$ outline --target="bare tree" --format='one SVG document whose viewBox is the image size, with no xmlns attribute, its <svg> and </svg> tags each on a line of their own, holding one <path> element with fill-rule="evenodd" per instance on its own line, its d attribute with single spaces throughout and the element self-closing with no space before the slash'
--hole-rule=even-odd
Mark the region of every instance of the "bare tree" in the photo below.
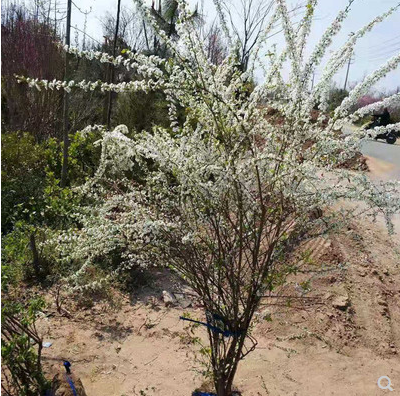
<svg viewBox="0 0 400 396">
<path fill-rule="evenodd" d="M 118 39 L 133 51 L 141 51 L 148 48 L 146 38 L 148 29 L 143 19 L 139 18 L 138 17 L 137 9 L 121 6 L 119 20 L 119 24 Z M 102 20 L 103 32 L 104 36 L 109 38 L 114 36 L 116 24 L 116 17 L 109 13 L 107 13 Z"/>
<path fill-rule="evenodd" d="M 223 4 L 225 10 L 229 17 L 231 27 L 236 39 L 240 42 L 240 48 L 239 59 L 243 70 L 247 70 L 250 53 L 258 41 L 266 21 L 274 5 L 274 0 L 240 0 L 239 4 L 237 8 L 228 1 L 224 1 Z M 233 14 L 232 10 L 236 10 L 236 15 Z"/>
<path fill-rule="evenodd" d="M 228 53 L 226 44 L 223 39 L 221 28 L 214 22 L 205 33 L 205 40 L 206 44 L 207 56 L 212 63 L 216 65 L 220 65 Z"/>
<path fill-rule="evenodd" d="M 2 104 L 2 119 L 5 130 L 22 130 L 31 132 L 39 142 L 49 136 L 59 136 L 60 124 L 60 115 L 62 104 L 62 94 L 58 92 L 29 92 L 16 81 L 15 76 L 24 73 L 28 73 L 38 78 L 45 78 L 49 80 L 61 78 L 63 74 L 62 70 L 64 62 L 62 53 L 54 42 L 57 35 L 52 26 L 45 20 L 41 21 L 33 18 L 31 10 L 20 6 L 14 2 L 2 3 L 2 25 L 1 29 L 2 39 L 1 53 L 2 57 L 2 89 L 5 99 Z"/>
<path fill-rule="evenodd" d="M 104 46 L 104 50 L 110 53 L 115 57 L 123 48 L 128 48 L 135 52 L 143 50 L 148 43 L 146 27 L 142 19 L 138 19 L 136 10 L 121 6 L 120 0 L 118 0 L 117 7 L 117 13 L 115 17 L 109 13 L 106 14 L 102 21 L 104 35 L 105 41 Z M 106 97 L 104 102 L 103 117 L 103 123 L 110 126 L 111 122 L 112 108 L 115 93 L 109 92 Z M 115 79 L 120 80 L 122 76 L 116 76 L 117 69 L 109 63 L 106 69 L 106 82 L 114 82 Z"/>
<path fill-rule="evenodd" d="M 238 3 L 232 3 L 232 0 L 221 0 L 222 10 L 228 17 L 230 33 L 232 34 L 232 38 L 238 41 L 239 45 L 239 52 L 238 56 L 242 71 L 247 71 L 250 54 L 261 38 L 264 29 L 266 25 L 266 21 L 271 21 L 270 14 L 273 9 L 275 4 L 275 0 L 239 0 Z M 296 3 L 288 13 L 295 16 L 304 5 Z M 281 25 L 277 21 L 276 25 L 277 31 L 270 33 L 273 35 L 280 33 L 282 29 Z"/>
</svg>

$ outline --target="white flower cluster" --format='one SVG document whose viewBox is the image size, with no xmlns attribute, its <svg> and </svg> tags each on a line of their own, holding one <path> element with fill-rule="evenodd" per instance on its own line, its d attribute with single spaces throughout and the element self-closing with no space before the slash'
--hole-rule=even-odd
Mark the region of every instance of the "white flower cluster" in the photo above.
<svg viewBox="0 0 400 396">
<path fill-rule="evenodd" d="M 147 80 L 136 80 L 128 82 L 117 83 L 105 83 L 99 80 L 94 82 L 83 80 L 79 82 L 75 82 L 74 80 L 67 81 L 54 80 L 50 81 L 46 80 L 41 80 L 20 76 L 16 76 L 19 83 L 26 82 L 28 86 L 36 88 L 40 91 L 43 88 L 53 90 L 64 90 L 69 93 L 72 91 L 72 88 L 77 88 L 86 91 L 94 91 L 99 89 L 100 91 L 105 92 L 111 91 L 120 93 L 138 91 L 150 92 L 150 91 L 163 88 L 163 80 L 155 81 L 151 79 Z"/>
<path fill-rule="evenodd" d="M 374 127 L 374 131 L 378 134 L 381 134 L 387 132 L 400 132 L 400 121 L 399 123 L 391 124 L 389 124 L 385 126 L 380 126 Z"/>
<path fill-rule="evenodd" d="M 383 78 L 391 71 L 397 68 L 400 63 L 400 54 L 396 54 L 398 55 L 393 56 L 389 61 L 358 84 L 350 91 L 349 96 L 345 98 L 341 104 L 335 111 L 335 115 L 343 117 L 347 115 L 350 111 L 351 107 L 355 105 L 360 97 L 368 92 L 369 89 L 378 81 Z"/>
<path fill-rule="evenodd" d="M 355 87 L 329 120 L 325 112 L 326 96 L 333 76 L 349 58 L 357 42 L 379 22 L 397 11 L 396 6 L 355 33 L 327 62 L 320 81 L 309 91 L 313 71 L 320 64 L 349 11 L 349 7 L 340 12 L 307 59 L 304 51 L 311 28 L 313 11 L 318 1 L 309 1 L 304 18 L 296 28 L 291 20 L 284 0 L 277 0 L 271 23 L 265 25 L 268 31 L 277 21 L 282 24 L 287 46 L 280 52 L 273 48 L 266 65 L 261 49 L 269 41 L 264 33 L 252 52 L 250 65 L 264 64 L 265 78 L 253 91 L 249 89 L 250 72 L 244 73 L 240 70 L 234 44 L 231 52 L 221 65 L 214 65 L 208 60 L 205 46 L 196 31 L 185 0 L 179 0 L 178 39 L 172 42 L 159 28 L 144 3 L 140 0 L 138 6 L 168 47 L 171 58 L 167 61 L 154 57 L 128 53 L 126 58 L 68 49 L 77 55 L 124 66 L 137 72 L 142 79 L 124 83 L 39 81 L 34 79 L 18 77 L 33 87 L 69 90 L 74 87 L 86 90 L 98 89 L 117 92 L 162 89 L 169 104 L 171 124 L 170 129 L 154 128 L 153 133 L 140 132 L 132 139 L 128 138 L 124 125 L 103 133 L 101 162 L 95 177 L 79 190 L 92 198 L 81 220 L 82 228 L 61 235 L 55 246 L 63 260 L 82 264 L 81 268 L 70 280 L 74 287 L 81 287 L 82 272 L 105 259 L 112 275 L 129 266 L 159 264 L 166 255 L 173 266 L 197 243 L 206 252 L 216 248 L 216 241 L 220 236 L 215 230 L 231 230 L 232 240 L 230 258 L 234 261 L 239 243 L 232 238 L 239 233 L 250 246 L 259 242 L 251 239 L 260 226 L 270 225 L 262 240 L 265 246 L 278 246 L 293 227 L 308 227 L 311 223 L 309 212 L 317 208 L 328 207 L 339 200 L 367 201 L 369 214 L 384 213 L 390 226 L 390 216 L 400 209 L 399 182 L 377 187 L 366 177 L 343 169 L 338 165 L 359 153 L 364 131 L 343 138 L 336 130 L 345 122 L 369 114 L 379 107 L 399 103 L 399 94 L 349 114 L 352 106 L 374 83 L 399 66 L 400 55 L 395 56 Z M 291 71 L 288 80 L 283 76 L 282 66 L 288 59 Z M 179 123 L 176 108 L 185 108 L 185 120 Z M 238 216 L 245 225 L 245 232 L 237 226 Z M 219 1 L 215 0 L 219 13 L 224 17 Z M 209 256 L 205 253 L 203 259 L 205 264 Z M 317 103 L 320 110 L 313 110 Z M 117 265 L 110 257 L 116 257 Z"/>
<path fill-rule="evenodd" d="M 396 108 L 400 108 L 400 93 L 396 93 L 382 100 L 365 106 L 359 109 L 349 116 L 348 119 L 354 122 L 368 115 L 370 115 L 377 111 L 381 111 L 385 108 L 391 107 Z"/>
</svg>

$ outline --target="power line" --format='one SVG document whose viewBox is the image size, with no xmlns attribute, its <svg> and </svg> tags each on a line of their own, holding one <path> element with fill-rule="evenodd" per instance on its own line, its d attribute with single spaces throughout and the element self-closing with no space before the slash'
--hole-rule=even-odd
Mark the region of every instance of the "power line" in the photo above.
<svg viewBox="0 0 400 396">
<path fill-rule="evenodd" d="M 383 47 L 379 50 L 370 50 L 369 52 L 377 53 L 378 54 L 382 52 L 387 52 L 391 50 L 396 47 L 396 48 L 400 46 L 400 41 L 398 41 L 389 46 Z"/>
<path fill-rule="evenodd" d="M 81 13 L 85 15 L 87 15 L 92 11 L 92 7 L 90 7 L 89 11 L 82 11 L 82 9 L 78 6 L 76 5 L 74 1 L 72 1 L 72 5 L 74 5 L 77 10 Z"/>
<path fill-rule="evenodd" d="M 400 44 L 400 41 L 397 41 L 387 46 L 381 46 L 381 48 L 377 49 L 376 50 L 371 48 L 367 51 L 361 51 L 362 55 L 365 56 L 369 56 L 371 53 L 378 56 L 392 50 L 397 50 L 397 48 Z"/>
<path fill-rule="evenodd" d="M 388 55 L 394 54 L 398 51 L 400 51 L 400 42 L 395 46 L 383 49 L 383 51 L 379 51 L 366 53 L 362 53 L 360 57 L 360 55 L 357 57 L 360 58 L 364 60 L 379 59 L 377 58 L 382 59 L 386 57 Z M 360 53 L 357 51 L 358 54 Z"/>
<path fill-rule="evenodd" d="M 379 44 L 377 44 L 370 46 L 364 47 L 360 47 L 360 49 L 368 49 L 368 50 L 372 48 L 380 47 L 383 44 L 385 44 L 395 40 L 399 38 L 400 38 L 400 35 L 396 36 L 390 39 L 384 41 Z"/>
<path fill-rule="evenodd" d="M 400 47 L 393 49 L 388 51 L 384 53 L 381 53 L 374 57 L 368 59 L 372 60 L 385 59 L 389 56 L 392 56 L 396 55 L 397 52 L 400 52 Z"/>
<path fill-rule="evenodd" d="M 77 26 L 72 26 L 70 27 L 82 33 L 88 37 L 92 40 L 96 42 L 101 45 L 103 44 L 97 40 L 82 30 L 76 27 Z"/>
</svg>

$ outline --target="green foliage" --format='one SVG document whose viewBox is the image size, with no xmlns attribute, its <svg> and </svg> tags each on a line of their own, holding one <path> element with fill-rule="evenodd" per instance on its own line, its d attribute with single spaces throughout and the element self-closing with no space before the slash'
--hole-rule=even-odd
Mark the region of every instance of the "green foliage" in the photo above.
<svg viewBox="0 0 400 396">
<path fill-rule="evenodd" d="M 372 122 L 372 117 L 370 116 L 366 116 L 364 117 L 363 117 L 358 120 L 354 123 L 355 125 L 361 127 L 370 122 L 371 120 Z"/>
<path fill-rule="evenodd" d="M 45 168 L 46 164 L 43 147 L 35 143 L 34 137 L 27 133 L 17 132 L 2 135 L 2 186 L 1 190 L 2 194 L 2 232 L 9 232 L 14 222 L 23 219 L 27 220 L 31 217 L 31 213 L 35 211 L 35 207 L 40 199 L 45 183 Z"/>
<path fill-rule="evenodd" d="M 56 228 L 63 228 L 70 224 L 74 221 L 71 216 L 75 212 L 75 208 L 79 201 L 73 191 L 69 188 L 63 188 L 59 186 L 59 181 L 55 177 L 54 173 L 47 173 L 46 186 L 43 192 L 42 212 L 40 213 L 43 226 L 46 225 Z"/>
<path fill-rule="evenodd" d="M 40 228 L 23 221 L 18 221 L 11 232 L 3 236 L 2 247 L 2 290 L 6 290 L 11 286 L 17 285 L 24 281 L 29 281 L 36 280 L 45 281 L 47 276 L 53 274 L 51 273 L 60 269 L 51 265 L 51 255 L 47 252 L 42 244 L 51 233 L 49 229 Z M 35 242 L 36 252 L 33 251 L 31 241 L 33 237 Z"/>
<path fill-rule="evenodd" d="M 337 87 L 333 87 L 330 92 L 329 95 L 328 104 L 329 102 L 328 112 L 331 114 L 342 102 L 348 95 L 349 93 L 347 90 L 338 88 Z"/>
<path fill-rule="evenodd" d="M 120 94 L 118 97 L 115 115 L 114 117 L 118 124 L 123 124 L 127 126 L 130 132 L 135 131 L 140 132 L 144 130 L 149 131 L 156 125 L 168 128 L 169 124 L 167 102 L 162 93 L 158 92 L 142 93 L 144 92 L 131 92 L 133 93 Z"/>
<path fill-rule="evenodd" d="M 37 314 L 43 310 L 45 306 L 45 301 L 40 297 L 32 297 L 28 302 L 24 304 L 20 301 L 16 301 L 13 299 L 6 298 L 2 305 L 2 318 L 6 319 L 9 317 L 18 317 L 23 325 L 28 326 L 35 324 Z"/>
<path fill-rule="evenodd" d="M 28 133 L 16 132 L 4 134 L 2 138 L 2 188 L 3 200 L 2 211 L 3 221 L 2 225 L 3 241 L 2 247 L 3 259 L 2 267 L 4 280 L 14 283 L 40 276 L 41 279 L 63 269 L 50 266 L 51 254 L 43 251 L 41 244 L 52 231 L 78 225 L 74 217 L 80 202 L 77 194 L 70 188 L 61 188 L 57 177 L 61 172 L 62 147 L 56 139 L 50 139 L 46 142 L 36 143 L 33 137 Z M 100 148 L 95 146 L 95 142 L 100 138 L 100 132 L 79 133 L 71 134 L 70 157 L 70 180 L 74 183 L 83 183 L 88 177 L 93 176 L 100 154 Z"/>
<path fill-rule="evenodd" d="M 14 230 L 3 237 L 2 246 L 2 271 L 1 275 L 2 283 L 2 291 L 7 292 L 10 286 L 16 286 L 20 280 L 24 278 L 26 273 L 31 266 L 32 259 L 32 255 L 29 249 L 29 234 L 23 230 L 22 222 L 20 222 Z"/>
<path fill-rule="evenodd" d="M 47 161 L 49 157 L 48 152 L 55 145 L 53 140 L 49 140 L 49 148 L 46 148 L 47 144 L 37 144 L 29 133 L 9 133 L 2 136 L 2 194 L 3 198 L 2 213 L 3 218 L 2 233 L 10 232 L 17 222 L 22 221 L 32 225 L 55 224 L 59 225 L 72 205 L 73 197 L 71 190 L 60 188 L 54 174 L 51 170 L 52 164 Z"/>
<path fill-rule="evenodd" d="M 70 140 L 69 153 L 69 170 L 68 168 L 69 179 L 72 185 L 83 183 L 89 177 L 93 176 L 100 158 L 101 148 L 94 143 L 101 138 L 101 133 L 98 131 L 83 132 L 79 131 L 69 135 Z M 51 174 L 51 178 L 55 180 L 55 175 L 61 175 L 63 144 L 58 142 L 56 139 L 49 139 L 46 144 L 45 153 L 47 165 L 47 173 Z"/>
<path fill-rule="evenodd" d="M 69 167 L 70 179 L 74 185 L 76 183 L 80 184 L 85 181 L 87 177 L 92 177 L 94 174 L 97 168 L 101 153 L 101 149 L 100 145 L 96 146 L 95 144 L 101 137 L 100 131 L 91 131 L 86 133 L 78 132 L 71 136 L 70 137 L 69 157 L 70 155 Z"/>
<path fill-rule="evenodd" d="M 57 177 L 61 172 L 62 148 L 55 139 L 50 139 L 44 143 L 38 144 L 30 134 L 19 132 L 14 133 L 8 133 L 2 136 L 2 192 L 3 198 L 2 213 L 3 219 L 2 232 L 6 233 L 11 231 L 16 222 L 21 221 L 38 226 L 46 225 L 60 228 L 70 221 L 69 216 L 72 212 L 77 202 L 73 191 L 69 188 L 61 188 Z M 100 154 L 100 148 L 93 145 L 100 137 L 100 132 L 91 132 L 84 134 L 79 132 L 71 136 L 70 153 L 70 181 L 80 184 L 85 181 L 87 177 L 93 176 Z"/>
</svg>

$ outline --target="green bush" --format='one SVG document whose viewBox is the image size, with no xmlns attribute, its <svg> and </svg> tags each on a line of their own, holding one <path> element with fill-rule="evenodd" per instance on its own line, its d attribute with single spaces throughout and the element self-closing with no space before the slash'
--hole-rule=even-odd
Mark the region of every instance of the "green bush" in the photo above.
<svg viewBox="0 0 400 396">
<path fill-rule="evenodd" d="M 92 177 L 94 174 L 101 155 L 101 148 L 94 143 L 102 137 L 100 131 L 93 131 L 87 132 L 80 131 L 69 135 L 70 141 L 69 152 L 68 173 L 69 179 L 72 185 L 80 184 L 84 182 L 88 177 Z M 63 143 L 60 144 L 56 139 L 49 139 L 45 145 L 45 154 L 47 166 L 47 172 L 52 174 L 54 177 L 61 174 L 62 162 Z"/>
<path fill-rule="evenodd" d="M 2 135 L 2 193 L 3 197 L 2 212 L 2 234 L 10 232 L 17 221 L 24 221 L 29 224 L 40 226 L 43 225 L 63 227 L 74 207 L 76 197 L 70 188 L 60 188 L 58 177 L 61 173 L 62 157 L 62 146 L 54 138 L 38 145 L 29 133 L 16 132 Z M 89 132 L 84 134 L 79 132 L 71 136 L 69 168 L 69 174 L 72 184 L 81 184 L 89 177 L 93 176 L 100 156 L 100 147 L 96 147 L 94 143 L 100 138 L 100 132 Z"/>
<path fill-rule="evenodd" d="M 349 93 L 347 90 L 334 87 L 330 90 L 329 94 L 329 98 L 328 102 L 329 104 L 328 111 L 332 116 L 333 111 L 337 108 L 348 95 Z"/>
<path fill-rule="evenodd" d="M 44 254 L 40 243 L 46 241 L 46 234 L 71 226 L 79 226 L 74 216 L 79 206 L 79 196 L 70 188 L 61 188 L 57 176 L 61 171 L 62 148 L 55 139 L 51 139 L 38 145 L 30 134 L 17 132 L 2 135 L 2 152 L 3 156 L 2 171 L 2 188 L 3 200 L 2 211 L 3 219 L 2 228 L 3 240 L 2 249 L 5 274 L 17 282 L 34 278 L 42 280 L 60 270 L 51 266 L 51 255 Z M 90 132 L 71 135 L 70 161 L 70 173 L 73 183 L 80 184 L 94 174 L 100 154 L 100 148 L 95 146 L 94 142 L 100 138 L 100 132 Z"/>
<path fill-rule="evenodd" d="M 167 103 L 162 93 L 158 92 L 142 93 L 144 92 L 135 92 L 131 93 L 118 94 L 117 105 L 115 110 L 115 114 L 113 118 L 114 124 L 125 124 L 131 132 L 134 131 L 140 132 L 143 130 L 150 131 L 155 125 L 169 128 L 169 120 Z"/>
<path fill-rule="evenodd" d="M 30 213 L 34 212 L 38 202 L 41 198 L 45 182 L 45 175 L 46 161 L 43 147 L 35 143 L 34 137 L 27 133 L 19 132 L 2 134 L 2 185 L 1 189 L 2 195 L 2 233 L 9 232 L 15 222 L 22 219 L 29 220 Z"/>
<path fill-rule="evenodd" d="M 22 224 L 20 222 L 17 227 L 11 232 L 4 236 L 2 242 L 2 291 L 7 291 L 9 286 L 14 286 L 21 281 L 25 277 L 25 273 L 29 271 L 32 261 L 32 254 L 29 248 L 29 234 L 23 230 Z"/>
</svg>

